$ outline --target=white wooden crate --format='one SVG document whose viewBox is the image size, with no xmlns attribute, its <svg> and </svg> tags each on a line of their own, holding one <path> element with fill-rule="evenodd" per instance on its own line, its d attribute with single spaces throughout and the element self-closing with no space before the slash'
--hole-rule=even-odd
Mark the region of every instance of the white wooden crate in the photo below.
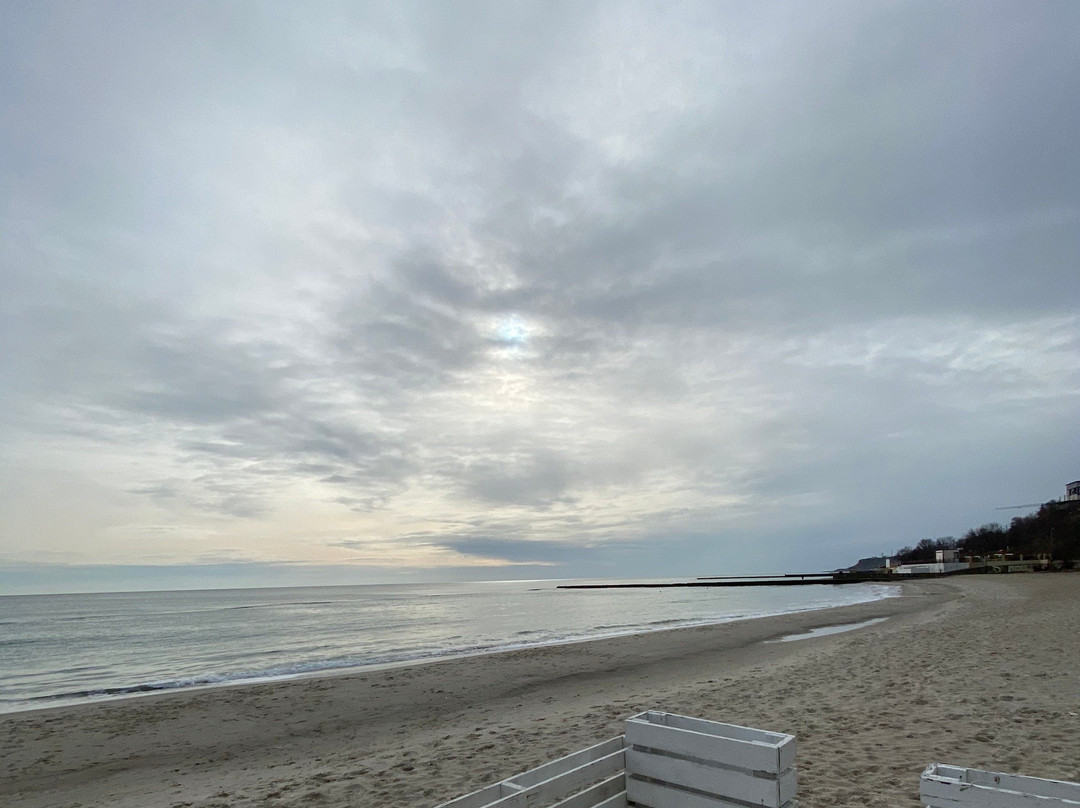
<svg viewBox="0 0 1080 808">
<path fill-rule="evenodd" d="M 922 774 L 920 788 L 921 799 L 928 808 L 1050 808 L 1080 808 L 1080 784 L 1076 783 L 1036 778 L 933 763 Z"/>
<path fill-rule="evenodd" d="M 744 808 L 748 805 L 788 808 L 795 806 L 794 737 L 785 735 L 649 710 L 626 721 L 626 734 L 574 753 L 437 806 L 441 808 L 625 808 L 629 805 L 653 808 Z"/>
<path fill-rule="evenodd" d="M 742 808 L 747 805 L 787 808 L 795 805 L 797 783 L 794 736 L 649 710 L 626 721 L 627 798 L 630 803 L 648 808 Z"/>
</svg>

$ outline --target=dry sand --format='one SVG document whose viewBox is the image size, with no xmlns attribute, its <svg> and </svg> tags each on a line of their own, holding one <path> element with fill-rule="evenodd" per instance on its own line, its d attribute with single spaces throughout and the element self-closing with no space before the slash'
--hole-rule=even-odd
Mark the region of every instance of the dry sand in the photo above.
<svg viewBox="0 0 1080 808">
<path fill-rule="evenodd" d="M 917 806 L 919 772 L 932 760 L 1080 781 L 1080 573 L 972 577 L 906 584 L 902 598 L 830 610 L 346 675 L 170 694 L 0 716 L 0 804 L 14 808 L 49 806 L 179 807 L 242 806 L 429 806 L 622 731 L 620 720 L 644 709 L 655 708 L 797 735 L 800 795 L 803 808 L 828 805 Z M 875 618 L 890 619 L 855 631 L 783 644 L 762 641 L 820 626 Z"/>
</svg>

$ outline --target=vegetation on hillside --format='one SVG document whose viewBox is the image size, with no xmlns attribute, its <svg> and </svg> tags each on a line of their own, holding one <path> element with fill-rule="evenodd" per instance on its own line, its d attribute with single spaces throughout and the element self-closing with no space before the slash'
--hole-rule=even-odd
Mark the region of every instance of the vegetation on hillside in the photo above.
<svg viewBox="0 0 1080 808">
<path fill-rule="evenodd" d="M 1070 561 L 1080 560 L 1080 507 L 1073 503 L 1048 502 L 1041 506 L 1036 514 L 1014 518 L 1008 527 L 993 522 L 968 531 L 962 538 L 946 537 L 935 539 L 924 539 L 913 547 L 909 546 L 899 549 L 895 555 L 901 563 L 920 563 L 934 561 L 936 549 L 958 549 L 961 556 L 987 557 L 999 553 L 1017 554 L 1027 556 L 1045 555 L 1055 560 Z"/>
</svg>

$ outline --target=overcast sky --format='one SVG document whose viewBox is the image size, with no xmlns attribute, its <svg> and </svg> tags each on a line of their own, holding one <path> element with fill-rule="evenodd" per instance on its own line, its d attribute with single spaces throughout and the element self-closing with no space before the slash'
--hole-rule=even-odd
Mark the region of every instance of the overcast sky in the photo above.
<svg viewBox="0 0 1080 808">
<path fill-rule="evenodd" d="M 0 13 L 0 585 L 6 591 L 594 576 L 647 577 L 819 570 L 1026 512 L 994 508 L 1050 500 L 1080 475 L 1080 5 L 1074 2 L 296 3 L 4 2 Z"/>
</svg>

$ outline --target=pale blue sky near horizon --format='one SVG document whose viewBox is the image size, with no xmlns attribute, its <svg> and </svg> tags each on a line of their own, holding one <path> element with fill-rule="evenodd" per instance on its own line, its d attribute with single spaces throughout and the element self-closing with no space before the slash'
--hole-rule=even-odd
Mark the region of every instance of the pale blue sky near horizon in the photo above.
<svg viewBox="0 0 1080 808">
<path fill-rule="evenodd" d="M 997 508 L 1058 498 L 1080 474 L 1080 156 L 1080 5 L 1070 2 L 685 2 L 116 3 L 15 3 L 0 6 L 0 593 L 569 577 L 639 578 L 820 570 L 1026 512 Z"/>
</svg>

